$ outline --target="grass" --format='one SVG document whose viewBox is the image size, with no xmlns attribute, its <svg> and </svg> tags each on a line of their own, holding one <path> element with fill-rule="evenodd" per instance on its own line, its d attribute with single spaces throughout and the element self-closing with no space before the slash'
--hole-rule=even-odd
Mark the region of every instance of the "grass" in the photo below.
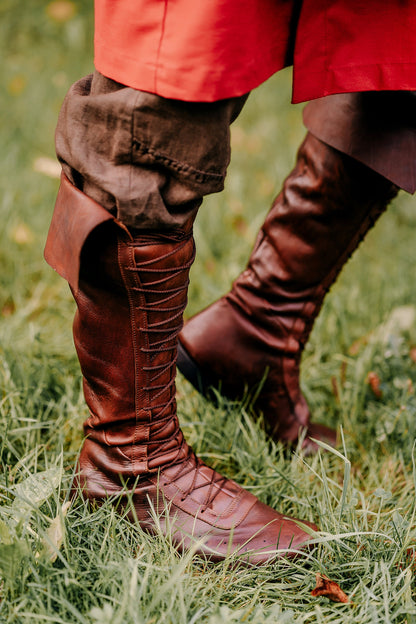
<svg viewBox="0 0 416 624">
<path fill-rule="evenodd" d="M 56 2 L 4 0 L 0 9 L 0 39 L 3 50 L 0 87 L 4 123 L 0 129 L 2 150 L 0 211 L 3 225 L 0 235 L 0 622 L 17 624 L 42 622 L 95 624 L 224 623 L 276 624 L 309 623 L 416 623 L 415 582 L 415 508 L 416 366 L 414 359 L 416 304 L 413 279 L 416 261 L 412 233 L 416 221 L 411 197 L 401 194 L 348 265 L 327 299 L 303 358 L 303 386 L 316 420 L 342 428 L 343 441 L 338 450 L 307 458 L 272 443 L 248 404 L 221 403 L 216 409 L 200 398 L 182 378 L 178 380 L 180 418 L 187 437 L 201 457 L 283 512 L 317 522 L 322 530 L 311 553 L 295 561 L 280 561 L 259 569 L 244 569 L 230 559 L 218 565 L 193 557 L 191 552 L 179 556 L 166 538 L 148 536 L 107 505 L 92 511 L 79 499 L 66 508 L 73 466 L 82 441 L 81 425 L 86 413 L 70 331 L 74 307 L 66 285 L 43 263 L 42 252 L 58 181 L 41 173 L 54 157 L 53 132 L 61 100 L 72 82 L 92 70 L 92 19 L 90 2 Z M 196 224 L 198 256 L 192 272 L 189 316 L 222 294 L 244 265 L 257 231 L 293 160 L 303 133 L 300 106 L 290 106 L 290 72 L 284 72 L 253 93 L 233 130 L 233 161 L 224 193 L 206 199 Z M 337 581 L 352 600 L 347 606 L 311 596 L 317 572 Z M 377 398 L 367 382 L 370 370 L 378 375 L 383 396 Z"/>
</svg>

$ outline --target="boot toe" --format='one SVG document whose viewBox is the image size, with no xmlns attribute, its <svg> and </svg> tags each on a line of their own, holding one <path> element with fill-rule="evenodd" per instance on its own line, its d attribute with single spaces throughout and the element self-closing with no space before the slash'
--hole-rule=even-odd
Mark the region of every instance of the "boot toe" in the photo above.
<svg viewBox="0 0 416 624">
<path fill-rule="evenodd" d="M 249 562 L 258 565 L 267 563 L 274 559 L 281 557 L 291 558 L 297 556 L 302 551 L 310 547 L 310 542 L 313 537 L 313 532 L 318 530 L 317 526 L 309 522 L 298 521 L 283 515 L 257 500 L 249 515 L 235 533 L 235 537 L 241 539 L 241 533 L 246 533 L 246 538 L 240 551 L 247 553 Z"/>
</svg>

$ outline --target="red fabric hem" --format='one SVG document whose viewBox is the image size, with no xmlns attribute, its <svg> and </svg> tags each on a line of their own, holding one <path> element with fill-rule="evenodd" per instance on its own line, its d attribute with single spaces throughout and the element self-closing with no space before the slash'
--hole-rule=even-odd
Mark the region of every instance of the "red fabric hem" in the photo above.
<svg viewBox="0 0 416 624">
<path fill-rule="evenodd" d="M 368 91 L 411 91 L 416 90 L 416 63 L 401 63 L 362 65 L 346 66 L 334 69 L 328 68 L 313 72 L 297 67 L 295 59 L 293 82 L 293 92 L 292 103 L 299 103 L 334 94 Z"/>
<path fill-rule="evenodd" d="M 261 59 L 254 58 L 250 68 L 246 66 L 244 75 L 239 71 L 230 72 L 223 67 L 202 72 L 200 67 L 183 67 L 173 64 L 169 67 L 166 63 L 157 67 L 154 61 L 139 60 L 127 57 L 121 54 L 115 55 L 114 51 L 96 38 L 94 63 L 97 70 L 107 77 L 132 88 L 156 94 L 162 97 L 193 102 L 212 102 L 223 99 L 244 95 L 264 82 L 272 75 L 285 66 L 280 54 L 275 54 L 276 58 L 265 59 L 263 55 Z"/>
</svg>

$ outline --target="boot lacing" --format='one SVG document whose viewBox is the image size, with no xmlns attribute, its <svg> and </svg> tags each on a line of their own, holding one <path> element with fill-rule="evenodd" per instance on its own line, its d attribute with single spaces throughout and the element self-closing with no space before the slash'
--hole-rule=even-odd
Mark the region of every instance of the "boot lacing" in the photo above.
<svg viewBox="0 0 416 624">
<path fill-rule="evenodd" d="M 189 260 L 171 267 L 164 266 L 169 258 L 179 254 L 188 243 L 189 237 L 172 250 L 149 260 L 138 262 L 127 269 L 137 275 L 136 285 L 130 288 L 146 301 L 140 304 L 139 310 L 146 313 L 145 326 L 141 325 L 137 328 L 143 336 L 148 335 L 149 341 L 141 340 L 139 349 L 146 357 L 148 364 L 142 367 L 143 372 L 149 373 L 148 383 L 141 389 L 151 395 L 150 405 L 141 408 L 149 412 L 150 421 L 156 425 L 158 433 L 171 423 L 173 417 L 177 422 L 175 392 L 175 379 L 178 336 L 183 326 L 183 313 L 187 303 L 187 291 L 189 283 L 188 273 L 195 257 L 195 245 Z M 182 491 L 181 500 L 183 501 L 196 490 L 208 487 L 208 491 L 200 508 L 201 513 L 210 507 L 228 479 L 223 477 L 207 466 L 198 458 L 187 444 L 177 423 L 173 433 L 165 439 L 159 440 L 155 450 L 148 453 L 148 460 L 160 456 L 164 450 L 172 451 L 171 446 L 172 441 L 177 440 L 177 452 L 173 459 L 163 466 L 163 471 L 176 465 L 178 469 L 174 474 L 164 475 L 162 485 L 167 485 L 176 481 L 190 473 L 194 472 L 191 484 L 187 489 Z M 152 365 L 152 360 L 161 353 L 167 353 L 164 363 Z M 157 384 L 156 382 L 171 370 L 169 382 Z M 154 313 L 167 315 L 163 320 L 151 321 Z M 169 287 L 170 282 L 186 274 L 177 286 Z M 144 282 L 142 280 L 144 273 L 153 275 L 155 279 Z M 162 395 L 169 395 L 169 400 L 155 403 Z M 179 303 L 170 305 L 179 299 Z M 158 268 L 159 263 L 164 268 Z M 200 468 L 204 468 L 203 475 Z M 139 318 L 144 318 L 140 313 Z"/>
</svg>

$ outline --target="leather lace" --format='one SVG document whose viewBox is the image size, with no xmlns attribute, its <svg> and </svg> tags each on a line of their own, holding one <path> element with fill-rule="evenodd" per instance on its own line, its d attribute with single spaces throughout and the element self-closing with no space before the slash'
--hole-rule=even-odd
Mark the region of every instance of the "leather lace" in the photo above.
<svg viewBox="0 0 416 624">
<path fill-rule="evenodd" d="M 135 266 L 127 269 L 141 277 L 144 272 L 154 277 L 145 282 L 137 279 L 131 290 L 145 298 L 145 304 L 140 304 L 140 311 L 146 313 L 147 327 L 139 327 L 140 334 L 149 334 L 149 342 L 147 347 L 141 342 L 139 349 L 146 357 L 149 363 L 142 367 L 143 372 L 149 373 L 149 383 L 142 389 L 152 395 L 150 406 L 142 408 L 151 412 L 151 423 L 157 427 L 158 432 L 171 422 L 173 418 L 177 419 L 175 408 L 172 415 L 171 407 L 176 405 L 175 392 L 175 379 L 178 337 L 183 325 L 183 314 L 187 301 L 186 293 L 189 285 L 188 273 L 195 257 L 195 249 L 194 245 L 189 260 L 171 267 L 165 267 L 167 260 L 178 254 L 190 242 L 188 237 L 172 250 L 145 261 L 136 261 Z M 148 459 L 157 458 L 166 450 L 172 451 L 172 440 L 177 442 L 177 451 L 173 459 L 163 466 L 164 469 L 177 465 L 179 470 L 169 477 L 170 484 L 193 472 L 193 478 L 188 488 L 182 492 L 181 500 L 184 500 L 196 490 L 208 487 L 204 502 L 201 506 L 201 513 L 210 507 L 228 479 L 223 477 L 207 466 L 196 456 L 187 444 L 177 423 L 174 431 L 169 437 L 158 441 L 157 448 L 148 454 Z M 152 359 L 161 352 L 166 354 L 165 362 L 152 365 Z M 169 372 L 169 379 L 168 383 L 156 383 Z M 163 316 L 162 320 L 151 320 L 155 314 Z M 168 285 L 177 278 L 181 278 L 176 286 Z M 165 395 L 169 395 L 169 400 L 156 402 Z M 208 482 L 206 473 L 207 467 L 211 474 Z M 204 467 L 204 476 L 199 472 Z"/>
</svg>

